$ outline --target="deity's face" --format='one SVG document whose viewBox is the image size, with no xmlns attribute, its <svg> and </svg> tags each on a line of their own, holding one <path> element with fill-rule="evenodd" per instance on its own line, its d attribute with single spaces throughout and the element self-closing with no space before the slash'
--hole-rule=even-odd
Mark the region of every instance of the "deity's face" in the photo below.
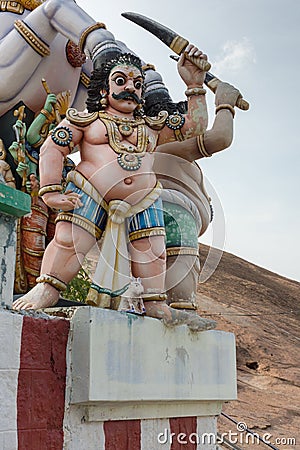
<svg viewBox="0 0 300 450">
<path fill-rule="evenodd" d="M 135 65 L 118 65 L 113 68 L 109 76 L 109 80 L 108 109 L 112 108 L 117 111 L 125 113 L 133 113 L 140 102 L 142 97 L 143 79 L 141 72 Z"/>
</svg>

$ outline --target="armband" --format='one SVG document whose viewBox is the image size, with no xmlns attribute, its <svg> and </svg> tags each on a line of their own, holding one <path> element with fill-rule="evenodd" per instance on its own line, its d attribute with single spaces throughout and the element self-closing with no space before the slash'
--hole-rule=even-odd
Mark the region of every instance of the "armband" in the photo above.
<svg viewBox="0 0 300 450">
<path fill-rule="evenodd" d="M 54 143 L 62 147 L 66 147 L 70 145 L 72 141 L 72 132 L 68 127 L 64 126 L 59 126 L 54 129 L 51 133 L 51 137 Z"/>
<path fill-rule="evenodd" d="M 208 153 L 205 147 L 204 142 L 204 136 L 203 134 L 196 136 L 196 140 L 199 152 L 202 157 L 211 157 L 212 155 Z"/>
<path fill-rule="evenodd" d="M 181 129 L 185 122 L 185 118 L 184 117 L 181 113 L 177 112 L 177 113 L 169 115 L 166 120 L 166 126 L 174 131 L 175 136 L 177 141 L 182 141 L 185 139 L 184 138 L 181 132 Z"/>
</svg>

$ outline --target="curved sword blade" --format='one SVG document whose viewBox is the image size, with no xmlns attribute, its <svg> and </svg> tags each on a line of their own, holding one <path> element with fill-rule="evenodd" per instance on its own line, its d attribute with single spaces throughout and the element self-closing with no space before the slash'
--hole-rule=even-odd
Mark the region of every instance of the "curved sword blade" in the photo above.
<svg viewBox="0 0 300 450">
<path fill-rule="evenodd" d="M 124 17 L 140 26 L 148 31 L 154 35 L 170 48 L 177 54 L 181 54 L 184 49 L 186 48 L 189 43 L 186 39 L 181 37 L 175 32 L 169 28 L 159 23 L 154 20 L 140 14 L 135 13 L 131 12 L 127 12 L 120 14 Z"/>
<path fill-rule="evenodd" d="M 154 35 L 170 48 L 179 56 L 185 49 L 189 43 L 186 39 L 180 36 L 172 30 L 165 26 L 143 15 L 131 12 L 127 12 L 120 14 L 124 17 L 142 27 Z M 209 72 L 207 72 L 205 80 L 205 84 L 214 92 L 216 91 L 217 85 L 220 81 L 216 76 Z M 203 70 L 206 71 L 210 70 L 211 66 L 209 62 L 199 58 L 187 57 L 190 60 L 196 65 Z M 236 106 L 244 110 L 249 109 L 249 103 L 240 96 L 237 101 Z"/>
</svg>

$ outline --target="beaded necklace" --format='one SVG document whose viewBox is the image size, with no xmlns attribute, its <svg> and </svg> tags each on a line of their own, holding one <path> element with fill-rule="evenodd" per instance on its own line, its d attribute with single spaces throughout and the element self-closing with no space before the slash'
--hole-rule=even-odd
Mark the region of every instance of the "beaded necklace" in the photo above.
<svg viewBox="0 0 300 450">
<path fill-rule="evenodd" d="M 107 130 L 109 144 L 110 146 L 118 156 L 117 160 L 122 169 L 129 171 L 136 171 L 141 167 L 142 159 L 146 152 L 149 141 L 147 129 L 144 119 L 131 119 L 123 118 L 103 112 L 99 112 L 99 117 L 104 124 Z M 130 144 L 128 146 L 121 143 L 120 135 L 128 137 L 133 133 L 135 128 L 137 129 L 137 145 Z"/>
</svg>

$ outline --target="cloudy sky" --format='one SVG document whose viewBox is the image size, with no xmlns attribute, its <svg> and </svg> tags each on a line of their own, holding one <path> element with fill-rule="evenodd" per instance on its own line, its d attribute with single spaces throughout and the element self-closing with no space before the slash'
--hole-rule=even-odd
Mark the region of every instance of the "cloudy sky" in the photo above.
<svg viewBox="0 0 300 450">
<path fill-rule="evenodd" d="M 133 0 L 106 2 L 95 0 L 77 0 L 78 4 L 82 7 L 96 20 L 104 22 L 117 38 L 123 41 L 146 61 L 154 64 L 163 77 L 174 100 L 184 99 L 184 86 L 177 73 L 175 63 L 169 58 L 170 50 L 154 37 L 134 24 L 121 17 L 121 12 L 132 11 L 148 16 L 168 26 L 206 52 L 212 65 L 211 72 L 238 87 L 251 106 L 249 112 L 237 111 L 235 118 L 235 137 L 231 147 L 207 160 L 201 160 L 201 166 L 207 179 L 207 185 L 216 205 L 220 202 L 222 208 L 217 207 L 220 224 L 225 216 L 225 250 L 272 271 L 300 281 L 299 247 L 300 217 L 299 211 L 300 99 L 299 90 L 300 68 L 300 4 L 299 0 L 211 0 L 207 2 L 200 0 L 162 0 L 142 1 Z M 214 115 L 214 97 L 210 92 L 207 96 L 211 126 Z M 214 237 L 211 230 L 201 240 L 209 244 Z"/>
</svg>

